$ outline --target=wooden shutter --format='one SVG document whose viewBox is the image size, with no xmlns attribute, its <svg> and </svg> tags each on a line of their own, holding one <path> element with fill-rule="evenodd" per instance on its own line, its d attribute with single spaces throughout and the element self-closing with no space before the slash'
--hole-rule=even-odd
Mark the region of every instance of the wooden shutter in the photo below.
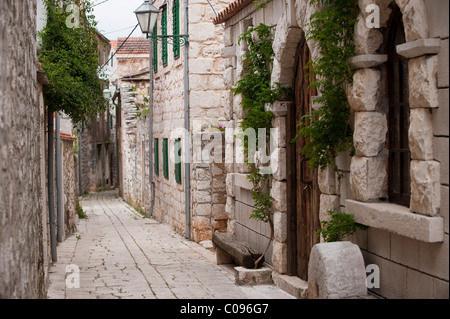
<svg viewBox="0 0 450 319">
<path fill-rule="evenodd" d="M 169 163 L 168 148 L 168 140 L 169 139 L 165 138 L 163 140 L 163 174 L 166 179 L 169 179 L 169 168 L 168 161 Z"/>
<path fill-rule="evenodd" d="M 173 35 L 175 35 L 174 39 L 173 48 L 173 54 L 175 59 L 179 58 L 180 56 L 180 50 L 179 37 L 175 36 L 180 34 L 180 19 L 179 0 L 174 0 L 172 10 L 172 17 L 173 31 Z"/>
<path fill-rule="evenodd" d="M 174 153 L 175 151 L 175 177 L 176 181 L 178 184 L 182 184 L 182 177 L 181 150 L 181 139 L 176 139 L 175 142 Z"/>
<path fill-rule="evenodd" d="M 162 38 L 162 61 L 165 67 L 168 63 L 168 39 L 166 38 Z M 168 35 L 167 34 L 167 6 L 164 6 L 162 10 L 161 29 L 162 27 L 161 34 L 164 36 Z"/>
<path fill-rule="evenodd" d="M 159 176 L 159 140 L 160 139 L 156 138 L 154 140 L 154 170 L 156 175 Z"/>
</svg>

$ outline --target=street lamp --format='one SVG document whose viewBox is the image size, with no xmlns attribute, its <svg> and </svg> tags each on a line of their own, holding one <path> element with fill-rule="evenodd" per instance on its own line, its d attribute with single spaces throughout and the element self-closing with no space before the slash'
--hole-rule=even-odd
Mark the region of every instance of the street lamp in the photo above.
<svg viewBox="0 0 450 319">
<path fill-rule="evenodd" d="M 110 100 L 112 95 L 109 89 L 105 88 L 107 89 L 103 90 L 103 97 L 108 101 Z"/>
<path fill-rule="evenodd" d="M 143 4 L 137 9 L 134 12 L 136 15 L 139 25 L 141 29 L 142 33 L 151 35 L 155 26 L 159 12 L 157 8 L 150 4 L 148 0 L 145 0 Z"/>
</svg>

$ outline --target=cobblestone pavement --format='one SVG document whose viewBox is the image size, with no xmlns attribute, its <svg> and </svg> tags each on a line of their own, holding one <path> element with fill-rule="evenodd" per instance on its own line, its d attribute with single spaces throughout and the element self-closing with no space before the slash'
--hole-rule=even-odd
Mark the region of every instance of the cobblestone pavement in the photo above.
<svg viewBox="0 0 450 319">
<path fill-rule="evenodd" d="M 104 299 L 108 298 L 187 299 L 289 299 L 294 298 L 273 285 L 247 286 L 239 286 L 234 283 L 233 267 L 215 264 L 215 253 L 208 249 L 177 234 L 168 226 L 149 218 L 145 218 L 120 198 L 115 191 L 86 195 L 80 202 L 89 219 L 79 220 L 78 233 L 71 236 L 58 246 L 58 261 L 50 267 L 50 284 L 48 294 L 48 299 Z M 80 268 L 80 288 L 66 288 L 66 267 L 73 264 Z"/>
</svg>

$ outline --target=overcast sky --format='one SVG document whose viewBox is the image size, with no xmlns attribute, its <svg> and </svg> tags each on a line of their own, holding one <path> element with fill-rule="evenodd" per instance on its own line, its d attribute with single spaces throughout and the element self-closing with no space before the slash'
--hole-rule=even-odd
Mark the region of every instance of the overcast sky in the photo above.
<svg viewBox="0 0 450 319">
<path fill-rule="evenodd" d="M 96 0 L 92 3 L 97 4 L 94 9 L 95 20 L 98 22 L 97 29 L 110 40 L 115 40 L 119 37 L 127 37 L 137 23 L 137 20 L 134 11 L 145 1 L 141 0 L 108 0 L 102 4 L 103 0 Z M 139 37 L 144 36 L 141 32 L 138 26 L 131 37 Z"/>
</svg>

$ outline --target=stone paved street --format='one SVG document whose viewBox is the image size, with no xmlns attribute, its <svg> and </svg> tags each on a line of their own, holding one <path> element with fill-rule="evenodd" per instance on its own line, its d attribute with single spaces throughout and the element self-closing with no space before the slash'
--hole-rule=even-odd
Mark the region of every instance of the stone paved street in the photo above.
<svg viewBox="0 0 450 319">
<path fill-rule="evenodd" d="M 243 299 L 264 299 L 293 298 L 273 285 L 247 286 L 239 286 L 234 283 L 233 267 L 215 265 L 215 252 L 178 235 L 168 226 L 149 218 L 145 218 L 120 198 L 116 191 L 86 195 L 80 202 L 89 219 L 80 220 L 77 233 L 58 245 L 58 262 L 53 264 L 50 269 L 50 286 L 48 292 L 48 299 L 102 299 L 111 298 L 184 299 L 188 298 L 199 299 L 226 299 L 230 298 Z M 66 288 L 66 267 L 72 264 L 80 266 L 80 288 Z"/>
</svg>

